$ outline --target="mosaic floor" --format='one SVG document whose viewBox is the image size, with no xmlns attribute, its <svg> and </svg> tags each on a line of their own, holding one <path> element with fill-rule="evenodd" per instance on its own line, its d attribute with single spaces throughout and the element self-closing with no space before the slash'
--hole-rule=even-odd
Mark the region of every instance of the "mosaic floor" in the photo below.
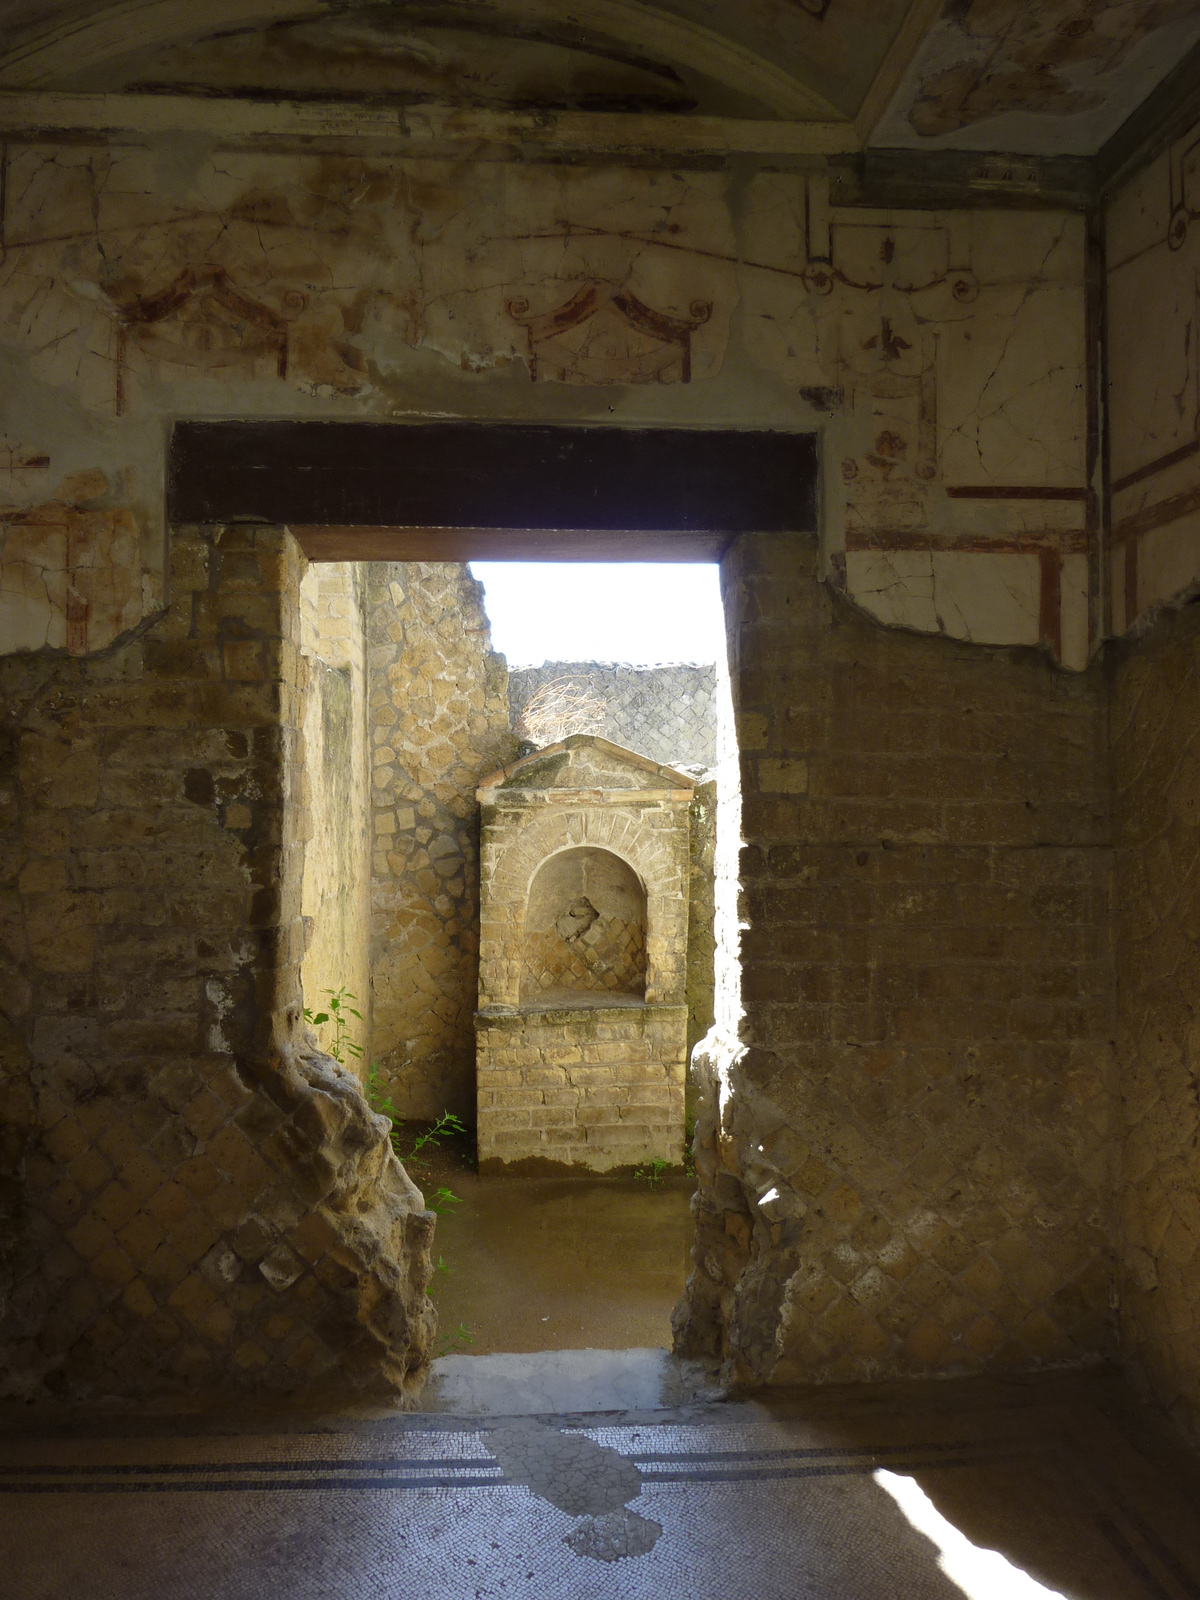
<svg viewBox="0 0 1200 1600">
<path fill-rule="evenodd" d="M 464 1416 L 449 1412 L 293 1421 L 287 1431 L 244 1418 L 221 1427 L 147 1418 L 76 1423 L 30 1418 L 0 1439 L 0 1512 L 5 1528 L 0 1593 L 7 1600 L 457 1600 L 514 1597 L 595 1600 L 962 1600 L 1200 1600 L 1200 1528 L 1188 1462 L 1147 1452 L 1102 1384 L 1078 1380 L 991 1386 L 942 1384 L 866 1394 L 779 1394 L 761 1402 L 702 1402 L 596 1414 Z"/>
</svg>

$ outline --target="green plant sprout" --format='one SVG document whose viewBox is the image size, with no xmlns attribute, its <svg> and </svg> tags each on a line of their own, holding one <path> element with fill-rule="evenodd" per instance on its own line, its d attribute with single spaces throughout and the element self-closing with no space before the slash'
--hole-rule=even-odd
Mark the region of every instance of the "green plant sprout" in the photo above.
<svg viewBox="0 0 1200 1600">
<path fill-rule="evenodd" d="M 367 1099 L 373 1110 L 389 1119 L 392 1124 L 391 1141 L 397 1155 L 406 1167 L 423 1164 L 421 1153 L 427 1145 L 439 1145 L 443 1137 L 468 1133 L 467 1128 L 456 1115 L 445 1110 L 430 1128 L 418 1136 L 407 1153 L 402 1146 L 402 1121 L 391 1099 L 379 1085 L 379 1064 L 375 1061 L 369 1065 L 366 1089 Z"/>
<path fill-rule="evenodd" d="M 437 1356 L 442 1356 L 447 1354 L 456 1347 L 474 1342 L 474 1336 L 467 1323 L 460 1323 L 453 1333 L 442 1334 L 438 1340 Z"/>
<path fill-rule="evenodd" d="M 444 1214 L 451 1207 L 462 1203 L 460 1197 L 455 1196 L 447 1186 L 442 1185 L 437 1190 L 433 1200 L 428 1203 L 428 1208 L 439 1215 Z"/>
<path fill-rule="evenodd" d="M 399 1157 L 400 1153 L 400 1120 L 390 1096 L 385 1095 L 378 1082 L 379 1066 L 377 1062 L 372 1062 L 369 1067 L 366 1089 L 366 1096 L 373 1111 L 388 1118 L 392 1125 L 390 1136 L 391 1144 Z"/>
<path fill-rule="evenodd" d="M 456 1114 L 444 1111 L 440 1118 L 425 1132 L 417 1138 L 405 1159 L 406 1164 L 418 1159 L 421 1151 L 428 1144 L 439 1144 L 442 1138 L 448 1135 L 466 1134 L 468 1130 Z"/>
<path fill-rule="evenodd" d="M 650 1188 L 655 1188 L 662 1182 L 669 1163 L 661 1158 L 656 1158 L 645 1166 L 635 1169 L 634 1177 L 645 1182 Z"/>
<path fill-rule="evenodd" d="M 349 1037 L 349 1017 L 362 1021 L 362 1015 L 350 1003 L 358 998 L 344 986 L 336 990 L 328 989 L 321 991 L 329 997 L 326 1011 L 315 1012 L 308 1007 L 304 1008 L 304 1019 L 311 1026 L 316 1028 L 332 1022 L 334 1027 L 334 1038 L 328 1049 L 328 1054 L 341 1065 L 346 1066 L 346 1055 L 358 1060 L 364 1053 L 363 1048 Z"/>
</svg>

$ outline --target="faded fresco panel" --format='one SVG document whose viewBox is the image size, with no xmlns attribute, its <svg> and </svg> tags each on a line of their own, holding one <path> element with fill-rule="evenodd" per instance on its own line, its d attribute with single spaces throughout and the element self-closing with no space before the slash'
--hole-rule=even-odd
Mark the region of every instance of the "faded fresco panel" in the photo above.
<svg viewBox="0 0 1200 1600">
<path fill-rule="evenodd" d="M 1096 640 L 1069 622 L 1065 565 L 1090 550 L 1082 218 L 1073 215 L 885 212 L 831 208 L 824 174 L 760 174 L 747 185 L 730 173 L 474 164 L 202 150 L 170 165 L 148 150 L 22 147 L 9 157 L 7 255 L 0 271 L 0 346 L 35 424 L 12 445 L 22 460 L 59 459 L 65 441 L 91 437 L 114 489 L 93 509 L 126 517 L 87 536 L 140 544 L 128 592 L 88 577 L 89 626 L 85 648 L 96 649 L 160 604 L 164 416 L 466 416 L 821 430 L 824 451 L 823 570 L 878 619 L 941 632 L 921 589 L 854 589 L 852 553 L 953 555 L 956 628 L 979 616 L 988 641 L 1039 644 L 1066 666 L 1083 667 Z M 8 529 L 6 649 L 68 648 L 67 589 L 83 595 L 82 577 L 42 585 L 21 539 L 61 546 L 63 535 Z M 1033 562 L 1039 572 L 1037 601 L 1012 602 Z"/>
<path fill-rule="evenodd" d="M 1134 179 L 1114 201 L 1107 212 L 1109 366 L 1112 516 L 1109 600 L 1114 634 L 1130 630 L 1155 609 L 1190 595 L 1200 583 L 1200 383 L 1197 312 L 1200 259 L 1200 138 L 1194 128 Z"/>
<path fill-rule="evenodd" d="M 1066 666 L 1083 669 L 1096 642 L 1077 604 L 1078 565 L 1090 549 L 1083 220 L 1060 214 L 896 213 L 831 210 L 822 178 L 810 178 L 807 207 L 800 208 L 788 180 L 771 174 L 756 180 L 742 284 L 746 346 L 755 360 L 798 388 L 825 420 L 826 502 L 823 535 L 827 575 L 878 621 L 980 642 L 1041 645 Z"/>
</svg>

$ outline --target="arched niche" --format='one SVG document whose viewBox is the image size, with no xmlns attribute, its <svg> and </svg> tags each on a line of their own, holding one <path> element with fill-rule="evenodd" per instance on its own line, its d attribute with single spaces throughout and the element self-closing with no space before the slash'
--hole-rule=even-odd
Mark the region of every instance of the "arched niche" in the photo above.
<svg viewBox="0 0 1200 1600">
<path fill-rule="evenodd" d="M 614 852 L 591 845 L 562 850 L 543 861 L 530 882 L 522 935 L 520 995 L 522 1005 L 551 1003 L 577 995 L 644 998 L 646 987 L 647 893 L 633 867 Z"/>
</svg>

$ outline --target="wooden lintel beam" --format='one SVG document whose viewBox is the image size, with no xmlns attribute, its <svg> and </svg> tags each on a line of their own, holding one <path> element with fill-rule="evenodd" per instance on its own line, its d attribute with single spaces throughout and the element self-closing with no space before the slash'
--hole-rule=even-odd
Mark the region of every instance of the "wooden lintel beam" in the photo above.
<svg viewBox="0 0 1200 1600">
<path fill-rule="evenodd" d="M 557 549 L 555 559 L 617 559 L 616 549 L 636 551 L 632 559 L 713 559 L 737 533 L 815 529 L 817 519 L 815 434 L 784 431 L 654 428 L 453 421 L 397 422 L 261 420 L 175 423 L 169 451 L 168 509 L 174 524 L 211 524 L 248 520 L 300 528 L 315 541 L 319 529 L 340 530 L 339 551 L 354 545 L 361 560 L 372 528 L 392 559 L 465 560 L 441 542 L 436 555 L 416 554 L 416 544 L 453 538 L 479 557 L 485 543 L 516 558 L 514 540 Z M 681 538 L 703 554 L 679 555 Z M 397 553 L 401 537 L 413 542 L 408 556 Z M 668 553 L 651 557 L 650 543 Z"/>
<path fill-rule="evenodd" d="M 473 561 L 510 561 L 703 563 L 720 561 L 730 541 L 729 535 L 701 532 L 559 529 L 334 526 L 297 524 L 288 526 L 311 562 L 378 561 L 464 562 Z"/>
</svg>

